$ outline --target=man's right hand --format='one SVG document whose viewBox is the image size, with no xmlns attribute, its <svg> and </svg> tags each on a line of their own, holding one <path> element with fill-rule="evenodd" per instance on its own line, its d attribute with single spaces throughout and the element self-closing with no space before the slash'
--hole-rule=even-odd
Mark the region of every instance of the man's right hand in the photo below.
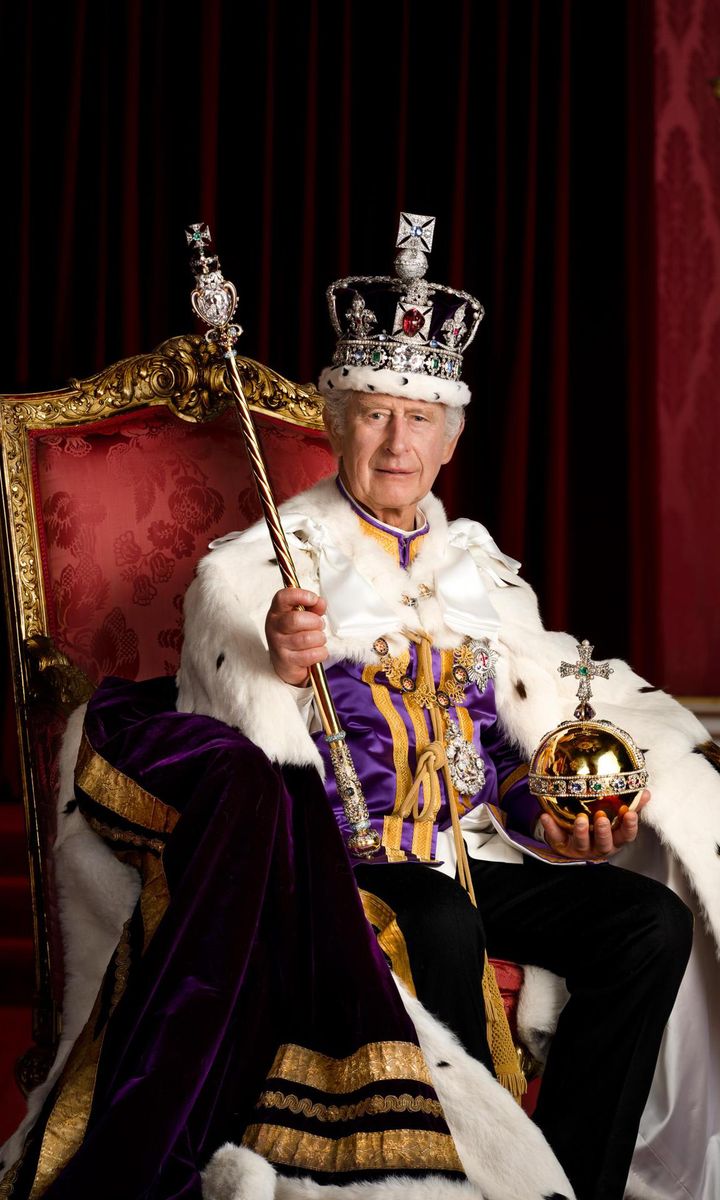
<svg viewBox="0 0 720 1200">
<path fill-rule="evenodd" d="M 294 686 L 304 686 L 309 678 L 309 667 L 326 659 L 328 655 L 323 616 L 326 610 L 326 602 L 315 593 L 304 589 L 286 588 L 277 592 L 273 598 L 266 620 L 265 627 L 271 661 L 276 674 L 285 682 Z"/>
</svg>

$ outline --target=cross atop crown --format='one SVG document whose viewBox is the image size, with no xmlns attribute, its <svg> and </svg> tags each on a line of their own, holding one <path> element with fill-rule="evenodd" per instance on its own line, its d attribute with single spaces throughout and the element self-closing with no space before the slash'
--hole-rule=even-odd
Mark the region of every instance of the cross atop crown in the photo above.
<svg viewBox="0 0 720 1200">
<path fill-rule="evenodd" d="M 592 695 L 591 680 L 597 677 L 607 679 L 614 669 L 607 663 L 596 663 L 592 661 L 593 646 L 586 639 L 576 646 L 580 660 L 574 664 L 562 662 L 558 669 L 561 677 L 573 676 L 580 681 L 576 695 L 580 702 L 573 715 L 579 720 L 590 720 L 596 715 L 589 702 Z"/>
<path fill-rule="evenodd" d="M 399 249 L 404 247 L 413 240 L 416 248 L 426 253 L 431 253 L 436 219 L 435 217 L 401 212 L 396 246 Z"/>
</svg>

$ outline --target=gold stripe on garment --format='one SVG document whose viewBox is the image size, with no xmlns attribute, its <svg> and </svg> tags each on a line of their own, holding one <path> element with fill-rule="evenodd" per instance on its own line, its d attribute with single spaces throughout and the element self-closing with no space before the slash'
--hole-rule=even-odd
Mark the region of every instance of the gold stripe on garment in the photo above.
<svg viewBox="0 0 720 1200">
<path fill-rule="evenodd" d="M 84 1138 L 93 1101 L 97 1072 L 107 1024 L 94 1036 L 100 1012 L 102 994 L 100 990 L 90 1016 L 74 1045 L 60 1079 L 59 1090 L 45 1126 L 35 1176 L 28 1200 L 35 1200 L 42 1196 L 80 1147 Z M 115 953 L 116 976 L 111 1005 L 111 1012 L 127 987 L 130 962 L 129 929 L 127 922 Z"/>
<path fill-rule="evenodd" d="M 162 860 L 148 854 L 144 858 L 143 864 L 142 887 L 140 898 L 140 908 L 143 924 L 144 939 L 143 944 L 143 953 L 145 952 L 168 906 L 170 899 L 169 890 Z"/>
<path fill-rule="evenodd" d="M 158 799 L 112 765 L 93 749 L 85 734 L 83 734 L 75 774 L 76 783 L 92 800 L 124 819 L 157 833 L 170 833 L 176 825 L 180 815 L 178 811 Z"/>
<path fill-rule="evenodd" d="M 393 762 L 396 778 L 396 790 L 392 815 L 385 816 L 383 824 L 382 845 L 400 861 L 405 859 L 405 854 L 401 849 L 402 817 L 396 815 L 411 785 L 412 779 L 408 759 L 409 748 L 406 728 L 402 719 L 395 709 L 387 686 L 377 682 L 376 676 L 383 671 L 382 665 L 372 664 L 363 668 L 362 681 L 370 686 L 372 699 L 377 709 L 386 721 L 391 734 L 393 750 Z"/>
<path fill-rule="evenodd" d="M 93 816 L 87 816 L 86 821 L 96 833 L 105 840 L 124 843 L 141 849 L 153 851 L 159 854 L 163 851 L 165 844 L 163 840 L 155 839 L 145 835 L 141 835 L 126 829 L 108 825 Z"/>
<path fill-rule="evenodd" d="M 456 713 L 460 730 L 463 737 L 466 742 L 472 743 L 474 734 L 474 727 L 472 719 L 466 707 L 460 706 L 456 706 Z M 470 811 L 473 806 L 473 797 L 462 797 L 453 786 L 453 798 L 457 806 L 457 810 L 461 816 Z"/>
<path fill-rule="evenodd" d="M 464 1172 L 450 1134 L 410 1129 L 363 1132 L 337 1139 L 312 1134 L 286 1127 L 266 1124 L 258 1124 L 247 1127 L 241 1143 L 254 1150 L 270 1162 L 322 1172 L 342 1173 L 362 1170 L 417 1169 Z"/>
<path fill-rule="evenodd" d="M 412 694 L 403 694 L 403 702 L 412 723 L 415 735 L 416 761 L 430 744 L 430 737 L 426 722 L 427 718 L 425 710 L 412 703 Z M 414 822 L 411 850 L 420 859 L 430 860 L 432 853 L 432 837 L 436 812 L 430 821 Z"/>
<path fill-rule="evenodd" d="M 402 849 L 396 850 L 386 843 L 391 842 L 402 834 L 402 819 L 398 817 L 386 816 L 383 820 L 383 831 L 381 842 L 386 852 L 387 862 L 407 862 L 407 855 Z M 400 835 L 397 834 L 398 821 L 399 822 Z"/>
<path fill-rule="evenodd" d="M 522 779 L 526 778 L 529 772 L 529 764 L 521 764 L 499 785 L 498 794 L 499 800 L 502 800 L 509 790 Z"/>
<path fill-rule="evenodd" d="M 443 1111 L 439 1101 L 422 1096 L 405 1093 L 398 1095 L 374 1095 L 352 1104 L 338 1105 L 328 1105 L 303 1097 L 278 1091 L 267 1091 L 262 1093 L 257 1103 L 257 1107 L 276 1108 L 329 1123 L 354 1120 L 367 1115 L 377 1115 L 390 1112 L 397 1113 L 407 1112 L 420 1113 L 442 1118 Z"/>
<path fill-rule="evenodd" d="M 433 785 L 435 794 L 434 802 L 429 795 L 425 797 L 426 806 L 430 805 L 422 820 L 414 819 L 412 851 L 421 860 L 430 861 L 432 856 L 432 841 L 435 824 L 442 803 L 438 772 L 431 766 L 434 777 L 438 782 L 438 786 Z M 422 635 L 418 645 L 416 680 L 417 690 L 420 694 L 435 695 L 435 690 L 432 665 L 432 651 L 427 635 Z M 404 697 L 405 705 L 412 721 L 416 737 L 416 753 L 418 761 L 421 755 L 432 743 L 426 722 L 428 718 L 425 709 L 418 707 L 414 702 L 415 694 L 411 693 Z M 441 652 L 441 664 L 447 664 L 448 652 Z M 452 665 L 452 654 L 450 653 L 450 665 Z"/>
<path fill-rule="evenodd" d="M 395 913 L 383 900 L 368 891 L 360 888 L 359 892 L 366 918 L 377 931 L 377 940 L 380 947 L 390 960 L 392 970 L 400 979 L 412 995 L 416 996 L 416 992 L 406 942 Z"/>
<path fill-rule="evenodd" d="M 352 1055 L 337 1059 L 295 1044 L 281 1045 L 267 1076 L 302 1085 L 329 1093 L 348 1093 L 370 1084 L 396 1079 L 406 1079 L 433 1085 L 422 1051 L 413 1042 L 399 1041 L 384 1041 L 365 1044 Z"/>
</svg>

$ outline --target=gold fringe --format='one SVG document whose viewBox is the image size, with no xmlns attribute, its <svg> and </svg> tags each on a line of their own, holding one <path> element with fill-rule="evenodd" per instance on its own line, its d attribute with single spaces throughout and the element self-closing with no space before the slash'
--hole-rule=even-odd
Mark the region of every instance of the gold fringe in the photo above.
<svg viewBox="0 0 720 1200">
<path fill-rule="evenodd" d="M 482 984 L 487 1024 L 487 1038 L 497 1079 L 513 1096 L 519 1104 L 527 1089 L 527 1081 L 519 1062 L 494 969 L 486 954 L 482 980 Z"/>
</svg>

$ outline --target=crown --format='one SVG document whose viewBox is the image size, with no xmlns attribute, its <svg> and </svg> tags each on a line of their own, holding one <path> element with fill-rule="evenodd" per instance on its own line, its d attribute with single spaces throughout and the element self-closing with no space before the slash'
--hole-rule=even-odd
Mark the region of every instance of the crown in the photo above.
<svg viewBox="0 0 720 1200">
<path fill-rule="evenodd" d="M 348 276 L 333 283 L 327 290 L 330 318 L 338 339 L 332 365 L 322 372 L 319 385 L 321 392 L 345 389 L 404 396 L 458 406 L 467 404 L 471 393 L 461 378 L 463 354 L 472 341 L 484 314 L 483 305 L 468 293 L 425 280 L 435 227 L 435 217 L 401 212 L 399 225 L 394 276 Z"/>
</svg>

